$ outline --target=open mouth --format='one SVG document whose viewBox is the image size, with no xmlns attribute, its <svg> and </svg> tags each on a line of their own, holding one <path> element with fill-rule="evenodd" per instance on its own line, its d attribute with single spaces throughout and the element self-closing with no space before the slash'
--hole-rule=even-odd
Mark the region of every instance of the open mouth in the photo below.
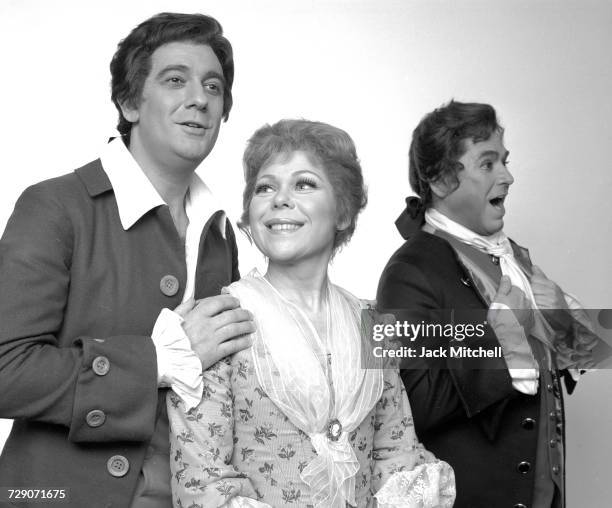
<svg viewBox="0 0 612 508">
<path fill-rule="evenodd" d="M 503 206 L 505 201 L 506 195 L 502 195 L 489 200 L 490 204 L 496 208 L 501 209 L 503 209 Z"/>
</svg>

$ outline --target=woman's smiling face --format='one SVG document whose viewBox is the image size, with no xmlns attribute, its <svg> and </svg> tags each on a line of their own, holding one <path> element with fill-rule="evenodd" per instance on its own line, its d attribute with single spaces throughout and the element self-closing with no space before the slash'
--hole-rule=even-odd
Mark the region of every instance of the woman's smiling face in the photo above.
<svg viewBox="0 0 612 508">
<path fill-rule="evenodd" d="M 334 191 L 325 171 L 313 163 L 304 151 L 296 151 L 287 155 L 281 154 L 260 170 L 257 176 L 254 193 L 249 206 L 250 230 L 255 243 L 259 249 L 273 264 L 294 265 L 307 261 L 327 265 L 332 255 L 335 235 L 338 227 L 338 214 Z"/>
</svg>

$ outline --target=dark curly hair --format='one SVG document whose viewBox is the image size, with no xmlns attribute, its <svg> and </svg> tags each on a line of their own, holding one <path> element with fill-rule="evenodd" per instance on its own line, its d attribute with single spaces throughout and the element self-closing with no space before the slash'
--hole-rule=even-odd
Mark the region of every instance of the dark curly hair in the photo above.
<svg viewBox="0 0 612 508">
<path fill-rule="evenodd" d="M 353 140 L 345 131 L 325 123 L 298 119 L 283 119 L 272 125 L 267 124 L 257 130 L 249 140 L 243 158 L 245 185 L 243 196 L 243 213 L 238 226 L 248 233 L 250 204 L 254 193 L 257 176 L 262 168 L 271 163 L 280 155 L 290 156 L 293 152 L 302 151 L 310 158 L 312 163 L 324 170 L 332 186 L 338 209 L 338 219 L 349 223 L 347 228 L 336 232 L 334 243 L 334 252 L 351 238 L 356 226 L 357 216 L 367 203 L 367 192 L 365 187 L 361 168 Z"/>
<path fill-rule="evenodd" d="M 160 13 L 146 20 L 133 29 L 127 37 L 120 42 L 110 64 L 111 78 L 111 98 L 119 113 L 119 120 L 117 129 L 123 136 L 130 132 L 132 124 L 123 115 L 120 105 L 125 104 L 134 107 L 139 103 L 145 81 L 150 71 L 151 63 L 151 56 L 157 48 L 167 43 L 186 41 L 210 46 L 221 65 L 225 81 L 223 111 L 224 119 L 227 120 L 233 102 L 231 90 L 234 76 L 233 52 L 230 42 L 224 37 L 222 28 L 218 21 L 211 17 L 202 14 Z"/>
<path fill-rule="evenodd" d="M 430 207 L 432 200 L 431 184 L 443 180 L 457 184 L 457 173 L 463 169 L 463 165 L 457 160 L 466 152 L 465 141 L 469 139 L 474 143 L 487 140 L 495 132 L 504 132 L 498 122 L 494 108 L 488 104 L 472 103 L 464 103 L 451 100 L 449 103 L 435 110 L 424 117 L 413 132 L 409 155 L 409 179 L 412 189 L 420 196 L 424 207 Z"/>
</svg>

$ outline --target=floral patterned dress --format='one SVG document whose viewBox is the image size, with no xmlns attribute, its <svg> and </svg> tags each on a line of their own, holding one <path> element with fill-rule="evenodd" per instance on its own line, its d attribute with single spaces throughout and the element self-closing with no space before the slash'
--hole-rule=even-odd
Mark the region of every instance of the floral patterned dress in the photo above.
<svg viewBox="0 0 612 508">
<path fill-rule="evenodd" d="M 315 455 L 309 437 L 292 423 L 267 396 L 258 384 L 249 348 L 221 361 L 205 372 L 203 396 L 199 405 L 187 413 L 180 397 L 170 391 L 168 409 L 171 431 L 171 461 L 173 501 L 176 508 L 208 508 L 222 506 L 234 496 L 252 498 L 275 507 L 296 506 L 312 507 L 310 487 L 300 479 L 300 473 Z M 374 506 L 373 496 L 395 472 L 411 470 L 419 464 L 435 461 L 435 457 L 424 449 L 416 439 L 409 403 L 397 370 L 388 368 L 384 372 L 384 390 L 378 402 L 358 427 L 348 436 L 360 465 L 356 478 L 356 499 L 358 507 Z M 333 369 L 333 361 L 328 357 L 328 363 Z"/>
</svg>

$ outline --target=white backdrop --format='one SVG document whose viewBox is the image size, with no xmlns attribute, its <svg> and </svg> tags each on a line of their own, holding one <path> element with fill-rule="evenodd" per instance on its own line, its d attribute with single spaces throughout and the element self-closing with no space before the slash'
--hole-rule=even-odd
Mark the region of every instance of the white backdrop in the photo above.
<svg viewBox="0 0 612 508">
<path fill-rule="evenodd" d="M 506 142 L 515 179 L 507 206 L 506 232 L 527 247 L 545 272 L 589 307 L 610 307 L 612 272 L 608 256 L 612 226 L 612 174 L 608 152 L 612 144 L 612 3 L 604 0 L 517 0 L 510 2 L 486 0 L 334 0 L 185 1 L 151 0 L 142 3 L 110 0 L 91 6 L 79 1 L 3 0 L 0 5 L 1 105 L 0 140 L 0 233 L 20 192 L 31 183 L 70 171 L 95 157 L 100 147 L 113 132 L 117 115 L 110 101 L 108 64 L 119 39 L 144 18 L 161 11 L 204 12 L 219 18 L 236 52 L 235 106 L 214 150 L 199 170 L 235 218 L 239 215 L 242 184 L 241 157 L 246 139 L 259 125 L 286 117 L 301 117 L 329 122 L 347 130 L 355 139 L 371 195 L 352 243 L 338 255 L 331 270 L 334 281 L 362 297 L 374 298 L 378 277 L 388 257 L 402 242 L 393 225 L 407 193 L 407 150 L 412 130 L 425 113 L 451 98 L 493 103 L 506 129 Z M 567 398 L 569 506 L 601 508 L 612 498 L 609 460 L 612 442 L 603 432 L 612 425 L 612 373 L 600 371 L 584 377 L 573 396 Z M 242 272 L 262 261 L 245 239 L 240 240 Z M 11 423 L 0 422 L 0 447 Z"/>
</svg>

